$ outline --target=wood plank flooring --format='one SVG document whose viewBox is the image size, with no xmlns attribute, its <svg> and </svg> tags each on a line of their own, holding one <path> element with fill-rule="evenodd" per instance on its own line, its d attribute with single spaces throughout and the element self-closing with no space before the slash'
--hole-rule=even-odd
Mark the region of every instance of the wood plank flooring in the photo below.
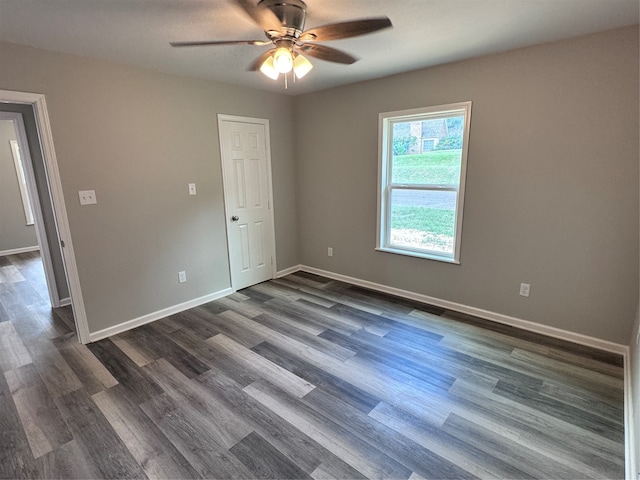
<svg viewBox="0 0 640 480">
<path fill-rule="evenodd" d="M 0 443 L 0 478 L 272 478 L 285 479 L 381 478 L 404 479 L 437 478 L 551 478 L 555 479 L 618 478 L 624 477 L 623 368 L 622 357 L 301 272 L 248 288 L 225 298 L 87 346 L 79 345 L 67 324 L 69 310 L 51 311 L 46 301 L 37 255 L 24 254 L 0 258 Z"/>
</svg>

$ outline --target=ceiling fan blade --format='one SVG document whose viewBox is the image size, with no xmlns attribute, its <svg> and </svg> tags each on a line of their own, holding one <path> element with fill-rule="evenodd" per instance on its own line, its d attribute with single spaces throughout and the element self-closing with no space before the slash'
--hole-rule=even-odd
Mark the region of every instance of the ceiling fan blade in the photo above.
<svg viewBox="0 0 640 480">
<path fill-rule="evenodd" d="M 313 43 L 303 43 L 299 48 L 300 51 L 307 55 L 327 61 L 345 64 L 353 64 L 359 59 L 345 52 L 326 46 Z"/>
<path fill-rule="evenodd" d="M 275 14 L 261 3 L 256 4 L 255 1 L 249 0 L 232 0 L 238 5 L 266 32 L 273 31 L 278 32 L 282 29 L 283 25 Z"/>
<path fill-rule="evenodd" d="M 267 58 L 275 52 L 275 48 L 269 50 L 265 52 L 254 60 L 247 70 L 250 71 L 257 71 Z"/>
<path fill-rule="evenodd" d="M 183 47 L 204 46 L 227 45 L 235 45 L 244 44 L 261 46 L 273 43 L 269 41 L 255 40 L 233 40 L 229 41 L 196 41 L 174 42 L 170 42 L 171 47 Z"/>
<path fill-rule="evenodd" d="M 299 39 L 303 41 L 325 41 L 334 40 L 362 35 L 378 31 L 393 26 L 388 17 L 376 17 L 374 18 L 357 20 L 330 24 L 312 28 L 302 33 Z"/>
</svg>

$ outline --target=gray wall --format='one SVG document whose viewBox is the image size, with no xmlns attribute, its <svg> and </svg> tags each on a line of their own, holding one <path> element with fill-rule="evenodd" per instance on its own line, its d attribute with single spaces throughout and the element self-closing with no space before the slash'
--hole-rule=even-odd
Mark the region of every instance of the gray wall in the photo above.
<svg viewBox="0 0 640 480">
<path fill-rule="evenodd" d="M 10 144 L 10 140 L 17 140 L 13 121 L 0 120 L 0 252 L 8 250 L 37 246 L 38 244 L 35 232 L 35 226 L 27 225 L 20 191 Z"/>
<path fill-rule="evenodd" d="M 269 118 L 271 127 L 278 270 L 300 263 L 628 345 L 638 298 L 638 145 L 638 29 L 629 28 L 433 68 L 295 98 L 8 44 L 0 44 L 0 89 L 45 93 L 91 332 L 229 287 L 229 281 L 216 113 Z M 375 252 L 377 153 L 377 117 L 379 112 L 468 100 L 474 101 L 460 266 Z M 77 190 L 96 189 L 99 205 L 79 207 Z M 532 283 L 531 298 L 518 297 L 519 282 Z M 199 184 L 196 198 L 186 195 L 189 181 Z M 177 271 L 186 269 L 189 282 L 177 284 Z M 326 246 L 334 247 L 334 257 L 326 257 Z"/>
<path fill-rule="evenodd" d="M 280 270 L 298 263 L 295 189 L 295 172 L 291 134 L 293 130 L 293 99 L 285 96 L 153 72 L 131 67 L 2 43 L 0 49 L 0 89 L 43 93 L 46 98 L 90 330 L 94 332 L 171 306 L 222 290 L 230 286 L 227 256 L 221 173 L 216 114 L 222 113 L 270 119 L 274 188 L 274 206 L 277 240 L 277 265 Z M 96 189 L 98 205 L 79 207 L 77 190 Z M 178 285 L 176 273 L 181 270 L 187 271 L 188 283 Z M 187 184 L 197 182 L 198 196 L 188 196 Z"/>
<path fill-rule="evenodd" d="M 296 101 L 301 263 L 303 264 L 627 345 L 638 302 L 638 28 L 633 27 L 437 67 L 297 97 Z M 375 251 L 378 113 L 469 100 L 473 101 L 460 266 Z M 529 299 L 518 295 L 520 282 L 532 284 Z M 333 246 L 333 258 L 327 256 L 327 246 Z"/>
</svg>

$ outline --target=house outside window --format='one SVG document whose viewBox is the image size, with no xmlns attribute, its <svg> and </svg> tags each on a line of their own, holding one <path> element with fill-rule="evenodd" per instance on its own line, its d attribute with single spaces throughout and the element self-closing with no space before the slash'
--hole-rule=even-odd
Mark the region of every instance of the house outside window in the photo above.
<svg viewBox="0 0 640 480">
<path fill-rule="evenodd" d="M 471 107 L 471 102 L 458 103 L 403 111 L 382 113 L 379 117 L 379 170 L 377 250 L 414 256 L 454 263 L 459 263 L 463 208 Z"/>
</svg>

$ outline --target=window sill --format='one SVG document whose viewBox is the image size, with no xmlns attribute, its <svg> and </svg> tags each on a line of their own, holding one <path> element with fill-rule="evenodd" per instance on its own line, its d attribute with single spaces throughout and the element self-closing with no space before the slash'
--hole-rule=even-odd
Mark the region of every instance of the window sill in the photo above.
<svg viewBox="0 0 640 480">
<path fill-rule="evenodd" d="M 407 250 L 398 249 L 387 247 L 378 247 L 374 250 L 382 252 L 389 253 L 420 258 L 429 260 L 433 260 L 453 264 L 460 265 L 460 261 L 456 259 L 432 254 L 418 252 Z"/>
</svg>

